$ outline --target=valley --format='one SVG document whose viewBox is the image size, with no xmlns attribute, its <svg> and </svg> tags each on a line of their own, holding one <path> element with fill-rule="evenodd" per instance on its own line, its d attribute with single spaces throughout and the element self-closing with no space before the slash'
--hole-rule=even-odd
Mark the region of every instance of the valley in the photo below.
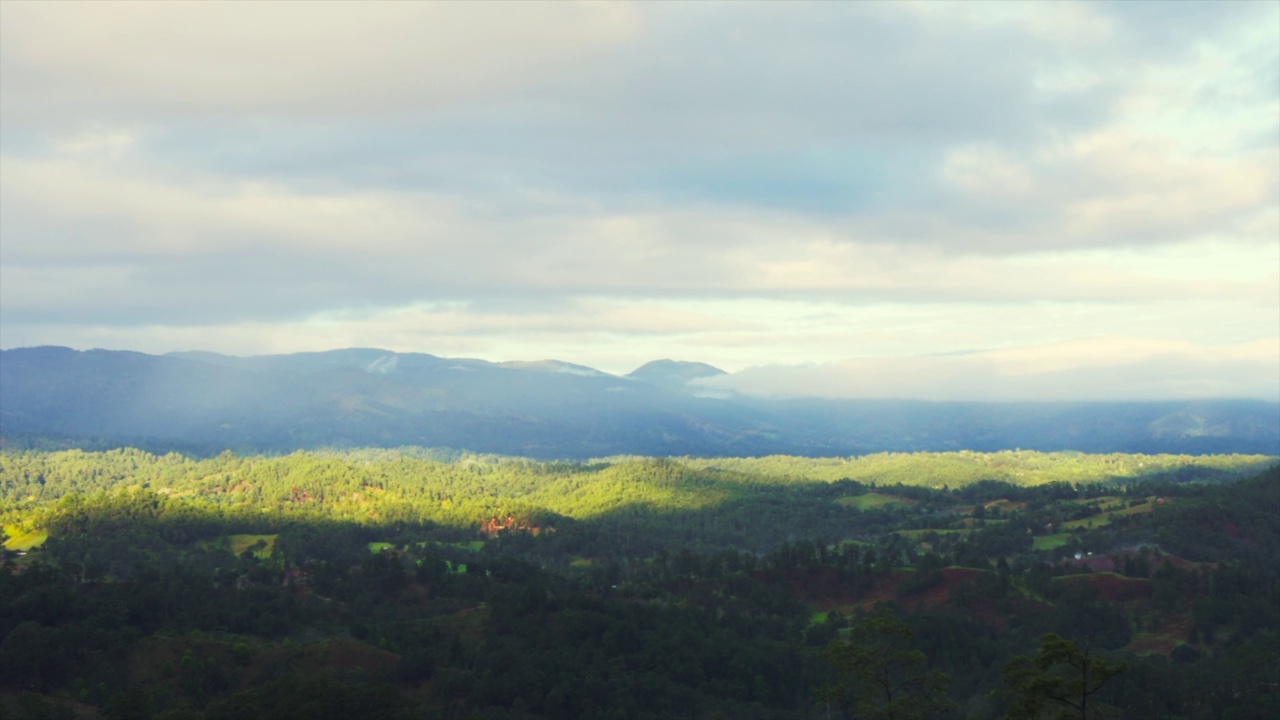
<svg viewBox="0 0 1280 720">
<path fill-rule="evenodd" d="M 882 631 L 945 684 L 916 698 L 937 717 L 997 717 L 1019 696 L 1009 663 L 1034 654 L 1047 632 L 1103 654 L 1125 670 L 1094 699 L 1126 717 L 1197 717 L 1213 702 L 1212 716 L 1262 717 L 1272 701 L 1280 598 L 1280 474 L 1269 456 L 1178 456 L 1031 452 L 883 454 L 842 458 L 608 458 L 568 463 L 406 448 L 198 457 L 131 450 L 0 451 L 0 518 L 5 534 L 1 617 L 4 706 L 79 717 L 249 718 L 306 717 L 550 718 L 559 717 L 821 717 L 830 703 L 862 695 L 836 658 L 851 638 Z"/>
</svg>

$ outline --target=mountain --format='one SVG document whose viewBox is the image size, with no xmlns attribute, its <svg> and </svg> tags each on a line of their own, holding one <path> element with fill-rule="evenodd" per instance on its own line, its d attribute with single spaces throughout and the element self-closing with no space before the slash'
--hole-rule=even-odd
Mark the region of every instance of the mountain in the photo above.
<svg viewBox="0 0 1280 720">
<path fill-rule="evenodd" d="M 772 399 L 700 396 L 695 379 L 724 374 L 706 363 L 653 361 L 623 377 L 560 361 L 498 363 L 364 348 L 243 358 L 194 351 L 159 356 L 133 352 L 40 347 L 0 351 L 0 433 L 9 444 L 36 437 L 175 445 L 217 451 L 223 448 L 275 451 L 324 446 L 427 446 L 546 458 L 588 458 L 620 454 L 738 456 L 780 454 L 827 456 L 893 451 L 1035 449 L 1095 452 L 1248 453 L 1280 455 L 1280 405 L 1259 401 L 1179 401 L 1144 403 L 948 403 L 876 400 Z"/>
<path fill-rule="evenodd" d="M 728 374 L 724 371 L 705 363 L 663 359 L 648 362 L 630 373 L 625 377 L 670 388 L 684 389 L 693 380 Z"/>
</svg>

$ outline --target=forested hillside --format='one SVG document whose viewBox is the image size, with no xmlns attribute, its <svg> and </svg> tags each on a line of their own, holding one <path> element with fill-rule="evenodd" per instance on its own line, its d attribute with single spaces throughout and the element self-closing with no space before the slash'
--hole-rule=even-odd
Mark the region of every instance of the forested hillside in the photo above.
<svg viewBox="0 0 1280 720">
<path fill-rule="evenodd" d="M 726 456 L 786 454 L 818 457 L 885 452 L 1028 449 L 1058 451 L 1198 454 L 1253 453 L 1280 455 L 1280 404 L 1260 401 L 1220 400 L 1131 403 L 940 403 L 888 400 L 767 399 L 734 395 L 705 396 L 697 380 L 724 373 L 703 363 L 655 361 L 621 377 L 562 362 L 501 363 L 364 349 L 241 358 L 203 352 L 158 356 L 129 352 L 42 347 L 0 351 L 0 440 L 13 447 L 103 449 L 124 445 L 209 455 L 230 447 L 244 452 L 291 452 L 300 448 L 426 446 L 550 459 L 582 459 L 620 454 Z"/>
<path fill-rule="evenodd" d="M 1280 699 L 1280 470 L 1265 456 L 1147 456 L 1020 452 L 875 455 L 856 458 L 659 459 L 628 456 L 573 464 L 405 449 L 261 456 L 226 453 L 207 459 L 135 450 L 0 453 L 0 511 L 6 549 L 0 583 L 0 708 L 16 717 L 199 718 L 787 718 L 884 717 L 961 718 L 1046 717 L 1084 699 L 1111 718 L 1265 718 Z M 1085 657 L 1093 664 L 1081 687 L 1061 672 Z M 875 683 L 886 676 L 901 690 L 890 702 Z"/>
</svg>

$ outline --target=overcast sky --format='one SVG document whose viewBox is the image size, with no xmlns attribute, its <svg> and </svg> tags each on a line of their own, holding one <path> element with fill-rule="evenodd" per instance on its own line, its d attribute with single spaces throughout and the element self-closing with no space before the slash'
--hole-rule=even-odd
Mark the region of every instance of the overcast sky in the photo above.
<svg viewBox="0 0 1280 720">
<path fill-rule="evenodd" d="M 556 358 L 622 374 L 655 357 L 705 361 L 740 374 L 719 382 L 745 392 L 947 399 L 1280 397 L 1280 2 L 835 3 L 90 3 L 0 2 L 0 344 L 259 354 L 356 346 L 500 360 Z"/>
</svg>

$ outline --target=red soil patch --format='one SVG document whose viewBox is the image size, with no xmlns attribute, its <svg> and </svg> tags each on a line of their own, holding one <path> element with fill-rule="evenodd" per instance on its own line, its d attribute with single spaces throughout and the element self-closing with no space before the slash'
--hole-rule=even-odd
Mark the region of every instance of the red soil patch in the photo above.
<svg viewBox="0 0 1280 720">
<path fill-rule="evenodd" d="M 863 609 L 869 609 L 879 603 L 897 600 L 897 593 L 903 583 L 916 577 L 916 573 L 906 570 L 894 570 L 888 577 L 880 580 L 871 589 L 864 593 L 855 605 Z"/>
<path fill-rule="evenodd" d="M 836 569 L 828 567 L 817 567 L 813 568 L 792 568 L 781 571 L 758 570 L 754 575 L 765 582 L 777 581 L 779 572 L 793 594 L 802 601 L 822 611 L 828 611 L 846 608 L 858 602 L 860 598 L 852 582 L 842 579 Z"/>
<path fill-rule="evenodd" d="M 1159 626 L 1143 632 L 1137 635 L 1125 649 L 1136 654 L 1155 654 L 1168 655 L 1187 640 L 1193 626 L 1193 621 L 1190 613 L 1180 613 L 1169 618 Z"/>
<path fill-rule="evenodd" d="M 903 599 L 903 604 L 910 608 L 915 609 L 944 606 L 950 603 L 952 589 L 963 583 L 972 581 L 985 572 L 974 568 L 952 567 L 941 569 L 943 581 L 934 587 L 919 593 L 914 593 Z"/>
<path fill-rule="evenodd" d="M 1113 602 L 1124 602 L 1138 600 L 1149 600 L 1151 596 L 1150 580 L 1125 577 L 1108 571 L 1090 574 L 1068 576 L 1057 579 L 1061 582 L 1071 584 L 1088 584 L 1096 589 L 1100 597 Z"/>
<path fill-rule="evenodd" d="M 349 673 L 361 668 L 374 676 L 392 670 L 399 661 L 399 655 L 360 641 L 348 638 L 336 638 L 328 642 L 323 662 L 324 670 L 337 673 Z"/>
<path fill-rule="evenodd" d="M 912 594 L 899 600 L 904 606 L 914 611 L 956 606 L 952 596 L 956 589 L 977 581 L 983 577 L 991 577 L 994 573 L 973 568 L 949 567 L 941 570 L 943 581 L 934 587 L 922 592 Z M 1006 610 L 1002 612 L 997 606 L 998 602 L 995 598 L 981 597 L 973 597 L 964 606 L 973 618 L 1001 632 L 1008 628 L 1011 613 Z M 1016 601 L 1026 602 L 1019 597 Z"/>
<path fill-rule="evenodd" d="M 1157 551 L 1148 557 L 1151 570 L 1154 574 L 1167 561 L 1176 568 L 1186 571 L 1213 570 L 1217 568 L 1218 563 L 1204 563 L 1190 560 L 1174 555 L 1167 554 Z M 1126 555 L 1137 556 L 1136 552 L 1121 553 L 1122 557 Z"/>
<path fill-rule="evenodd" d="M 898 597 L 903 585 L 920 578 L 921 573 L 903 569 L 893 570 L 887 577 L 879 579 L 872 587 L 861 593 L 857 592 L 853 583 L 841 579 L 836 571 L 830 568 L 796 568 L 785 571 L 785 580 L 797 598 L 819 610 L 826 611 L 855 607 L 867 609 L 879 603 L 897 601 L 913 609 L 948 605 L 952 588 L 977 577 L 984 571 L 968 568 L 950 567 L 941 570 L 943 580 L 935 586 L 903 597 Z"/>
<path fill-rule="evenodd" d="M 785 571 L 781 579 L 786 582 L 797 598 L 817 611 L 826 612 L 837 611 L 847 614 L 857 610 L 870 610 L 879 603 L 896 602 L 913 611 L 933 609 L 954 606 L 952 595 L 955 589 L 976 581 L 981 577 L 992 575 L 989 571 L 960 567 L 948 567 L 940 570 L 943 579 L 935 585 L 900 597 L 900 592 L 913 581 L 919 581 L 923 576 L 918 572 L 902 569 L 892 571 L 887 577 L 879 579 L 874 586 L 861 593 L 857 592 L 852 582 L 841 579 L 836 571 L 830 568 L 796 568 Z M 998 630 L 1007 628 L 1009 613 L 997 610 L 996 601 L 979 598 L 968 603 L 967 608 L 974 618 Z M 756 575 L 767 581 L 779 581 L 778 574 L 764 571 Z"/>
<path fill-rule="evenodd" d="M 41 699 L 57 708 L 58 707 L 69 710 L 77 720 L 100 720 L 103 716 L 98 708 L 70 699 L 49 695 L 30 693 L 36 695 Z M 7 717 L 17 717 L 16 708 L 20 705 L 22 696 L 27 695 L 29 691 L 5 690 L 0 690 L 0 715 Z M 8 712 L 14 712 L 14 715 L 5 715 L 6 708 L 9 708 Z"/>
<path fill-rule="evenodd" d="M 1068 560 L 1064 562 L 1065 566 L 1075 568 L 1083 572 L 1086 568 L 1092 572 L 1116 572 L 1123 567 L 1124 559 L 1130 557 L 1140 557 L 1140 553 L 1135 550 L 1126 550 L 1102 555 L 1097 555 L 1083 558 L 1079 560 Z M 1217 563 L 1200 563 L 1173 555 L 1165 554 L 1157 551 L 1146 556 L 1151 573 L 1155 572 L 1167 561 L 1179 569 L 1197 571 L 1203 569 L 1213 569 L 1217 568 Z"/>
</svg>

